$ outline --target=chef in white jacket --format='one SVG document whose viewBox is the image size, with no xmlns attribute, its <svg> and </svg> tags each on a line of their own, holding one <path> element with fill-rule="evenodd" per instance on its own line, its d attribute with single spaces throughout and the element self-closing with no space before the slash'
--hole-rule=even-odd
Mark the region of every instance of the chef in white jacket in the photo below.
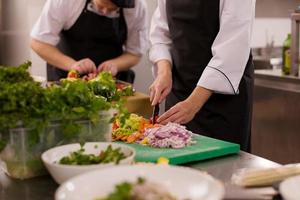
<svg viewBox="0 0 300 200">
<path fill-rule="evenodd" d="M 188 129 L 196 133 L 240 144 L 243 150 L 250 151 L 250 146 L 253 86 L 253 67 L 250 47 L 252 27 L 255 13 L 255 0 L 158 0 L 158 6 L 152 20 L 150 38 L 151 42 L 150 59 L 154 65 L 155 80 L 150 87 L 150 98 L 153 106 L 166 99 L 166 112 L 157 120 L 161 123 L 174 122 L 187 125 Z"/>
<path fill-rule="evenodd" d="M 93 72 L 106 70 L 110 71 L 120 79 L 133 83 L 134 76 L 133 71 L 128 70 L 138 62 L 147 49 L 147 9 L 145 0 L 47 0 L 41 15 L 35 25 L 31 33 L 32 40 L 31 45 L 34 51 L 48 62 L 47 70 L 48 80 L 57 80 L 66 76 L 69 70 L 74 69 L 83 74 Z"/>
</svg>

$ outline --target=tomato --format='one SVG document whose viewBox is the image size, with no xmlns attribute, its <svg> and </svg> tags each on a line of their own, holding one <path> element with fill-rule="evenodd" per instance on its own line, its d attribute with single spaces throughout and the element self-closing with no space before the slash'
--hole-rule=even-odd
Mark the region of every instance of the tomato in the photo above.
<svg viewBox="0 0 300 200">
<path fill-rule="evenodd" d="M 122 89 L 126 86 L 125 85 L 121 83 L 117 83 L 116 86 L 118 90 L 124 90 Z"/>
<path fill-rule="evenodd" d="M 112 126 L 112 129 L 115 130 L 119 128 L 119 127 L 115 121 Z"/>
<path fill-rule="evenodd" d="M 68 76 L 66 77 L 71 78 L 78 78 L 79 77 L 79 73 L 75 70 L 71 70 L 68 72 Z"/>
</svg>

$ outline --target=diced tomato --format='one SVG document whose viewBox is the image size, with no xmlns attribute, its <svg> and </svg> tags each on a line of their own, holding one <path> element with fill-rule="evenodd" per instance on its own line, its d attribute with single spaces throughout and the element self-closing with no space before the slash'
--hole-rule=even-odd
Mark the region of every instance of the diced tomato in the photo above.
<svg viewBox="0 0 300 200">
<path fill-rule="evenodd" d="M 117 83 L 116 86 L 118 90 L 123 90 L 123 89 L 125 86 L 125 84 L 119 83 Z"/>
<path fill-rule="evenodd" d="M 71 78 L 78 78 L 79 77 L 79 73 L 75 70 L 71 70 L 68 72 L 68 76 L 66 77 Z"/>
<path fill-rule="evenodd" d="M 115 121 L 112 126 L 112 129 L 115 130 L 119 128 L 119 127 Z"/>
</svg>

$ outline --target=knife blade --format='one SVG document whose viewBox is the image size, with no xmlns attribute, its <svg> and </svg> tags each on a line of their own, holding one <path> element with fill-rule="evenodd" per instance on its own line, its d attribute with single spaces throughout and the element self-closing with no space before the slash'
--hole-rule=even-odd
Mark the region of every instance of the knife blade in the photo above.
<svg viewBox="0 0 300 200">
<path fill-rule="evenodd" d="M 156 123 L 156 119 L 159 114 L 160 109 L 159 104 L 156 104 L 154 107 L 152 117 L 152 124 L 155 124 Z"/>
</svg>

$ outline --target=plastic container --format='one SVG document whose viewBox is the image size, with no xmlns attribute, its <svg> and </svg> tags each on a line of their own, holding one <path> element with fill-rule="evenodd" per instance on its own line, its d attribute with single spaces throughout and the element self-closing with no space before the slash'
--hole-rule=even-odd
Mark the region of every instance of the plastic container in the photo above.
<svg viewBox="0 0 300 200">
<path fill-rule="evenodd" d="M 100 121 L 95 124 L 87 120 L 74 121 L 75 127 L 77 127 L 76 134 L 68 135 L 64 129 L 64 125 L 58 121 L 53 122 L 47 127 L 41 130 L 22 128 L 23 127 L 8 130 L 6 133 L 0 133 L 2 138 L 3 138 L 7 141 L 7 145 L 0 155 L 2 162 L 0 162 L 1 168 L 11 177 L 18 179 L 25 179 L 43 175 L 47 173 L 41 161 L 41 154 L 50 148 L 64 144 L 68 144 L 76 142 L 107 142 L 111 141 L 111 131 L 112 127 L 110 121 L 114 113 L 110 111 L 100 112 Z"/>
</svg>

